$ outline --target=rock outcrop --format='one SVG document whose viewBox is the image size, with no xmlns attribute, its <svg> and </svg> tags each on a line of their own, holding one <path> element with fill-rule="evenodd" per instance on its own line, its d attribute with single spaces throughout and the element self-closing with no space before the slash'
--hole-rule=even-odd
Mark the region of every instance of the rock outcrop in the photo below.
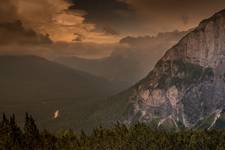
<svg viewBox="0 0 225 150">
<path fill-rule="evenodd" d="M 145 122 L 150 122 L 157 119 L 161 125 L 164 120 L 175 120 L 175 122 L 180 123 L 189 128 L 193 127 L 200 121 L 208 116 L 213 114 L 219 110 L 223 110 L 225 106 L 225 10 L 217 13 L 210 18 L 203 21 L 199 24 L 199 26 L 187 35 L 176 45 L 167 51 L 165 55 L 159 61 L 147 77 L 131 88 L 129 99 L 128 117 L 127 119 L 129 123 L 138 121 Z"/>
</svg>

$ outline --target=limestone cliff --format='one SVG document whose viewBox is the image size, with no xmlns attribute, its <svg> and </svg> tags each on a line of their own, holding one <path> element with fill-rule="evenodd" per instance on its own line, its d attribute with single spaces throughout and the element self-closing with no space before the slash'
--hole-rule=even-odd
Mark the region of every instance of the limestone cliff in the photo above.
<svg viewBox="0 0 225 150">
<path fill-rule="evenodd" d="M 187 127 L 193 127 L 200 121 L 206 117 L 220 110 L 224 109 L 225 105 L 225 10 L 217 13 L 210 18 L 201 22 L 199 26 L 182 39 L 179 43 L 167 51 L 166 53 L 156 65 L 154 69 L 150 72 L 148 76 L 130 89 L 129 93 L 131 93 L 128 99 L 129 106 L 127 119 L 129 123 L 137 121 L 146 122 L 150 122 L 154 120 L 159 120 L 159 125 L 161 125 L 164 120 L 171 120 L 176 125 L 177 123 L 181 123 Z"/>
</svg>

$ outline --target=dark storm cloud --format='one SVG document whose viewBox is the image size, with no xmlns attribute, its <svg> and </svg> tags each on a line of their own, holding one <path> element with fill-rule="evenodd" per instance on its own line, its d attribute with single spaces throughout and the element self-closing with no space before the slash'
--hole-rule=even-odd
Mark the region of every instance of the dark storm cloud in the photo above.
<svg viewBox="0 0 225 150">
<path fill-rule="evenodd" d="M 81 10 L 87 13 L 85 20 L 89 22 L 93 22 L 97 24 L 97 27 L 103 28 L 109 24 L 114 30 L 121 32 L 122 35 L 129 35 L 156 34 L 159 32 L 166 32 L 176 30 L 187 30 L 196 26 L 203 19 L 208 17 L 217 11 L 225 8 L 225 0 L 70 0 L 75 4 L 70 8 L 73 10 Z"/>
<path fill-rule="evenodd" d="M 75 9 L 82 10 L 86 11 L 88 13 L 86 19 L 96 21 L 104 22 L 106 23 L 110 21 L 108 20 L 118 20 L 123 19 L 128 16 L 130 16 L 129 12 L 130 13 L 134 12 L 133 11 L 127 3 L 121 1 L 115 0 L 71 0 L 75 5 L 71 7 L 71 9 Z"/>
<path fill-rule="evenodd" d="M 157 32 L 161 31 L 165 31 L 177 29 L 184 30 L 191 28 L 197 25 L 201 20 L 206 18 L 212 15 L 216 12 L 221 10 L 225 8 L 225 1 L 223 0 L 124 0 L 133 7 L 138 13 L 139 18 L 141 18 L 143 26 L 146 26 L 142 28 L 148 31 L 157 33 Z"/>
<path fill-rule="evenodd" d="M 76 10 L 80 10 L 85 11 L 87 15 L 86 16 L 85 18 L 87 22 L 93 22 L 97 24 L 97 27 L 104 28 L 108 27 L 109 26 L 115 30 L 122 30 L 126 28 L 127 24 L 136 20 L 135 10 L 130 7 L 130 5 L 122 1 L 116 0 L 70 0 L 75 4 L 69 9 L 76 11 Z"/>
<path fill-rule="evenodd" d="M 224 0 L 124 0 L 129 4 L 130 4 L 135 8 L 139 9 L 142 8 L 143 10 L 146 9 L 151 12 L 151 11 L 155 11 L 157 10 L 163 12 L 173 12 L 180 13 L 179 11 L 183 12 L 188 11 L 192 12 L 192 11 L 196 12 L 197 11 L 201 13 L 201 12 L 206 11 L 210 11 L 206 9 L 212 9 L 216 7 L 218 8 L 220 5 L 220 8 L 223 8 L 225 3 Z"/>
</svg>

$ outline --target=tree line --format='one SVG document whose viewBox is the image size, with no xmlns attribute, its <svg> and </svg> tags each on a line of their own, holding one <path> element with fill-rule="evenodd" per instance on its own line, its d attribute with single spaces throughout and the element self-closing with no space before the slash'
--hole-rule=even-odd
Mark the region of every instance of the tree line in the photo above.
<svg viewBox="0 0 225 150">
<path fill-rule="evenodd" d="M 78 133 L 71 130 L 66 130 L 59 132 L 55 133 L 51 133 L 46 130 L 40 131 L 36 125 L 34 120 L 32 116 L 26 113 L 25 118 L 24 127 L 22 128 L 17 125 L 15 115 L 11 115 L 8 119 L 4 113 L 0 122 L 0 150 L 225 150 L 225 129 L 199 130 L 190 130 L 184 129 L 177 132 L 162 130 L 153 129 L 150 125 L 141 123 L 136 124 L 128 127 L 127 125 L 119 123 L 114 124 L 112 127 L 108 128 L 99 127 L 93 130 L 91 133 L 87 134 L 83 131 Z"/>
</svg>

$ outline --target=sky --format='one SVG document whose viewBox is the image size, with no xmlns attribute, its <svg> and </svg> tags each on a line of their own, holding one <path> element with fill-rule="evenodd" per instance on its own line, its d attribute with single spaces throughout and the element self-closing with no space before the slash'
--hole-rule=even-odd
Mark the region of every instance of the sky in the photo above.
<svg viewBox="0 0 225 150">
<path fill-rule="evenodd" d="M 0 0 L 0 53 L 25 53 L 38 54 L 49 57 L 57 57 L 63 55 L 74 55 L 87 58 L 99 58 L 109 56 L 113 50 L 121 47 L 120 40 L 128 36 L 139 37 L 148 35 L 153 36 L 163 32 L 171 32 L 176 30 L 181 31 L 185 31 L 198 25 L 201 20 L 207 18 L 216 12 L 225 8 L 225 0 Z"/>
</svg>

